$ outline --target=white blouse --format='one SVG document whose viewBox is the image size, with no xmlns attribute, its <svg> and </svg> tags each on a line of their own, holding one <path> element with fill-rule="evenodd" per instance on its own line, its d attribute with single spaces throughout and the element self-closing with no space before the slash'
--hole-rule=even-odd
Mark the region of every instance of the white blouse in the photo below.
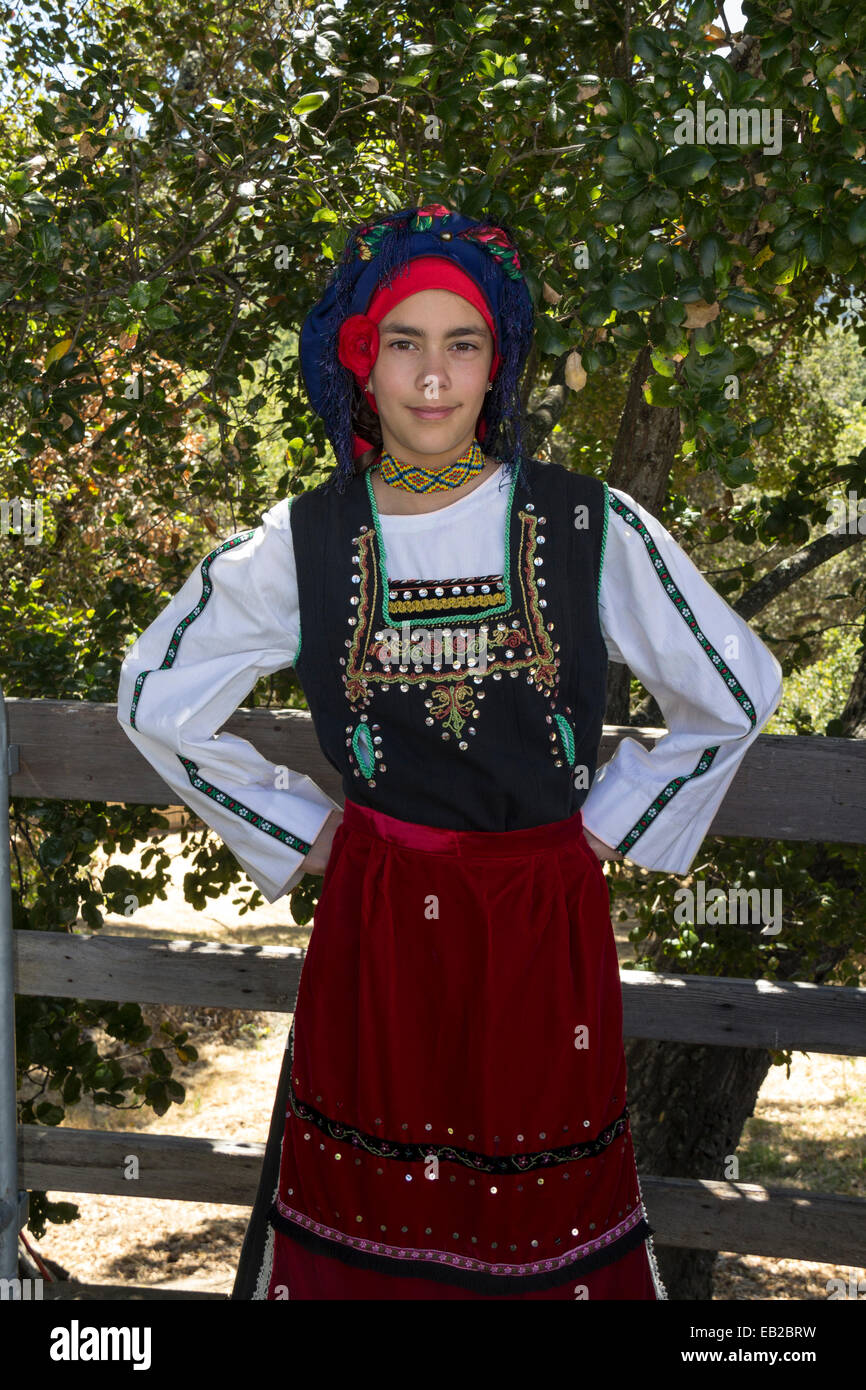
<svg viewBox="0 0 866 1390">
<path fill-rule="evenodd" d="M 206 557 L 124 656 L 118 690 L 118 720 L 133 743 L 182 802 L 219 834 L 270 904 L 292 889 L 304 874 L 304 855 L 191 784 L 181 758 L 196 762 L 198 774 L 259 817 L 313 844 L 331 810 L 341 809 L 309 778 L 273 765 L 246 740 L 218 730 L 262 677 L 293 664 L 299 644 L 300 616 L 290 517 L 291 498 L 282 498 L 236 546 Z M 684 779 L 625 857 L 647 869 L 686 874 L 745 754 L 777 708 L 783 691 L 781 665 L 743 619 L 719 596 L 659 521 L 620 489 L 608 489 L 645 528 L 706 641 L 719 653 L 755 707 L 754 725 L 671 596 L 639 531 L 609 506 L 598 606 L 601 628 L 611 662 L 625 663 L 658 702 L 669 731 L 650 749 L 625 736 L 608 762 L 599 767 L 581 809 L 585 828 L 609 846 L 616 846 L 676 777 Z M 509 480 L 502 466 L 471 493 L 430 514 L 379 514 L 389 573 L 395 581 L 503 573 Z M 695 776 L 702 751 L 718 744 L 711 766 Z M 129 721 L 138 684 L 138 694 L 134 729 Z M 171 646 L 174 658 L 161 670 Z"/>
</svg>

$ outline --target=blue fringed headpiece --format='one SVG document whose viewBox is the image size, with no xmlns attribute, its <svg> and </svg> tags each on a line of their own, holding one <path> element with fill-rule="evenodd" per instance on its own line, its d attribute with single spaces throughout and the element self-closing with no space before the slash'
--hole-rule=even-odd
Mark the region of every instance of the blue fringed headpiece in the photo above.
<svg viewBox="0 0 866 1390">
<path fill-rule="evenodd" d="M 421 208 L 412 208 L 354 226 L 322 297 L 306 317 L 300 333 L 299 350 L 302 379 L 314 410 L 321 417 L 338 461 L 330 482 L 343 494 L 355 474 L 353 438 L 360 428 L 352 418 L 357 389 L 353 373 L 338 360 L 338 339 L 341 326 L 352 315 L 365 313 L 377 288 L 389 285 L 409 261 L 421 256 L 441 256 L 456 262 L 478 284 L 488 299 L 496 327 L 498 349 L 502 360 L 480 414 L 486 425 L 483 443 L 485 451 L 501 459 L 509 474 L 517 468 L 521 484 L 528 485 L 522 434 L 522 406 L 517 388 L 532 344 L 535 310 L 521 270 L 513 235 L 508 228 L 478 221 L 436 204 Z"/>
</svg>

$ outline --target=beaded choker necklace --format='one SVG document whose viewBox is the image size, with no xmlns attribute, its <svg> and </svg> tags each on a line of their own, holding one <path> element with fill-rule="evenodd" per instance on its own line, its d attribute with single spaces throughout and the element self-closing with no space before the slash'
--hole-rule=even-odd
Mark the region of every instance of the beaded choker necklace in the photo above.
<svg viewBox="0 0 866 1390">
<path fill-rule="evenodd" d="M 401 463 L 387 452 L 383 452 L 380 461 L 381 474 L 386 483 L 412 492 L 423 493 L 459 487 L 473 475 L 479 473 L 484 465 L 484 453 L 474 438 L 469 450 L 456 461 L 443 469 L 434 471 Z"/>
</svg>

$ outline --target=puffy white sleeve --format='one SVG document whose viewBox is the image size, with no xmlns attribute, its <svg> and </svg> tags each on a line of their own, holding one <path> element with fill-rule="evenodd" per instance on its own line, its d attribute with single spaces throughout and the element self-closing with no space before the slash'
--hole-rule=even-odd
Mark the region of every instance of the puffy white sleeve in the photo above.
<svg viewBox="0 0 866 1390">
<path fill-rule="evenodd" d="M 657 701 L 669 730 L 650 751 L 631 738 L 623 737 L 611 759 L 599 768 L 582 808 L 585 829 L 644 868 L 686 874 L 746 752 L 777 708 L 783 691 L 781 665 L 743 619 L 720 597 L 660 522 L 625 492 L 607 487 L 608 510 L 598 602 L 602 630 L 610 660 L 626 664 Z"/>
<path fill-rule="evenodd" d="M 201 560 L 174 597 L 129 649 L 121 666 L 116 715 L 127 736 L 182 802 L 217 832 L 270 904 L 278 900 L 304 876 L 303 861 L 331 811 L 340 809 L 310 778 L 268 761 L 246 740 L 218 730 L 242 702 L 260 678 L 295 662 L 301 639 L 297 582 L 290 524 L 291 498 L 284 498 L 263 515 L 261 526 L 232 535 Z"/>
</svg>

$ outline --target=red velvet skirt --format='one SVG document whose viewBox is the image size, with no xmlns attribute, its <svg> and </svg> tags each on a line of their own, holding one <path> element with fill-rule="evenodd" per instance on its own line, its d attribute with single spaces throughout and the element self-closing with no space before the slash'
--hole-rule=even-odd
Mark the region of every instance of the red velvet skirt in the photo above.
<svg viewBox="0 0 866 1390">
<path fill-rule="evenodd" d="M 460 832 L 401 821 L 347 801 L 331 852 L 302 973 L 286 1059 L 278 1181 L 269 1194 L 267 1274 L 259 1273 L 257 1297 L 280 1299 L 665 1299 L 635 1165 L 628 1115 L 619 972 L 605 874 L 583 835 L 581 814 L 557 823 L 504 833 Z"/>
</svg>

